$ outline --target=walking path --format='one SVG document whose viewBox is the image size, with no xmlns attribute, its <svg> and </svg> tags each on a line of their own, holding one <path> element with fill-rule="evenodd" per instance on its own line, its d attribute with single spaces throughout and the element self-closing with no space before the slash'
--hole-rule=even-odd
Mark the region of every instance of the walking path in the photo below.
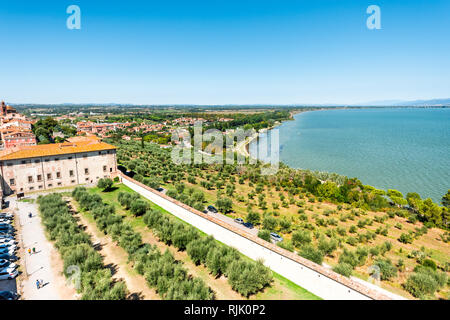
<svg viewBox="0 0 450 320">
<path fill-rule="evenodd" d="M 135 300 L 160 300 L 160 298 L 156 291 L 148 287 L 145 278 L 137 273 L 128 263 L 128 255 L 125 250 L 116 245 L 109 236 L 104 235 L 96 226 L 94 222 L 90 222 L 86 217 L 79 213 L 75 215 L 79 220 L 79 224 L 85 227 L 85 232 L 91 236 L 91 240 L 94 246 L 102 256 L 103 258 L 104 265 L 111 269 L 113 278 L 117 280 L 121 279 L 125 281 L 127 287 L 130 292 L 128 299 Z M 77 208 L 71 203 L 72 207 Z"/>
<path fill-rule="evenodd" d="M 10 206 L 16 209 L 18 216 L 18 223 L 20 223 L 21 235 L 21 242 L 19 244 L 23 253 L 21 263 L 23 266 L 23 280 L 21 284 L 22 298 L 26 300 L 68 300 L 77 298 L 75 289 L 66 286 L 66 279 L 62 273 L 63 269 L 63 263 L 58 252 L 45 236 L 44 228 L 39 215 L 37 203 L 15 201 L 17 200 L 10 196 Z M 42 279 L 44 284 L 42 288 L 38 289 L 35 281 L 39 279 Z M 35 247 L 36 253 L 29 254 L 27 249 Z M 31 211 L 32 217 L 27 217 Z"/>
</svg>

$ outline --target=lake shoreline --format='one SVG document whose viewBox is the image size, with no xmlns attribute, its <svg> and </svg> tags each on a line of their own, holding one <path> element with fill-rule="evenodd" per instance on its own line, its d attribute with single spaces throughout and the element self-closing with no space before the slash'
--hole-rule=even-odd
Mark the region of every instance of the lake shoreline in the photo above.
<svg viewBox="0 0 450 320">
<path fill-rule="evenodd" d="M 418 192 L 424 199 L 430 197 L 437 203 L 448 188 L 444 180 L 449 171 L 447 162 L 444 155 L 448 147 L 444 140 L 434 153 L 439 152 L 440 156 L 439 167 L 430 171 L 425 164 L 434 160 L 431 155 L 424 157 L 424 152 L 416 151 L 416 146 L 400 142 L 399 145 L 405 145 L 401 148 L 392 148 L 392 143 L 385 146 L 384 135 L 378 132 L 369 131 L 368 140 L 364 137 L 357 142 L 366 141 L 375 141 L 377 136 L 381 137 L 374 146 L 378 151 L 382 147 L 381 153 L 386 151 L 386 157 L 375 154 L 366 148 L 360 150 L 349 147 L 351 152 L 364 155 L 357 162 L 355 156 L 347 161 L 350 156 L 339 156 L 330 166 L 326 167 L 327 163 L 334 160 L 330 160 L 331 154 L 348 154 L 348 148 L 331 146 L 331 151 L 325 151 L 315 167 L 307 164 L 316 161 L 312 157 L 317 157 L 324 147 L 308 149 L 312 142 L 311 136 L 310 120 L 314 122 L 312 129 L 326 130 L 328 135 L 344 133 L 346 138 L 352 139 L 352 134 L 348 133 L 344 124 L 340 122 L 344 119 L 351 117 L 348 121 L 351 126 L 356 119 L 363 119 L 373 127 L 378 125 L 373 122 L 386 119 L 394 123 L 390 137 L 396 137 L 397 124 L 406 121 L 413 121 L 412 124 L 431 123 L 431 130 L 421 129 L 428 132 L 437 131 L 431 135 L 427 133 L 423 134 L 413 131 L 412 133 L 422 140 L 417 150 L 421 150 L 421 146 L 441 140 L 448 130 L 447 113 L 448 108 L 440 107 L 431 108 L 403 107 L 368 108 L 323 108 L 293 113 L 293 120 L 299 119 L 294 115 L 314 111 L 336 111 L 338 116 L 335 120 L 331 113 L 321 116 L 308 117 L 307 137 L 307 144 L 297 145 L 295 138 L 283 142 L 284 158 L 288 155 L 290 160 L 280 161 L 293 169 L 304 170 L 321 173 L 334 174 L 349 177 L 356 177 L 365 184 L 381 189 L 386 190 L 391 188 L 398 189 L 405 194 L 409 192 Z M 284 136 L 290 137 L 299 130 L 298 125 L 289 125 L 284 128 Z M 302 147 L 312 151 L 295 158 L 296 149 Z M 246 153 L 250 155 L 250 148 L 254 148 L 255 138 L 247 140 Z M 385 170 L 383 166 L 387 160 L 395 164 Z M 358 111 L 363 109 L 374 113 L 368 116 Z M 358 123 L 355 128 L 360 131 L 365 131 L 363 125 Z M 433 123 L 436 118 L 441 121 L 437 130 Z M 335 140 L 333 136 L 329 137 L 325 135 L 326 143 Z M 418 154 L 412 158 L 400 156 L 407 154 Z M 422 165 L 423 171 L 418 170 L 416 162 Z M 368 166 L 367 161 L 371 162 L 373 158 L 373 165 Z M 257 138 L 261 140 L 261 133 L 257 133 Z M 349 115 L 339 110 L 350 111 Z M 398 161 L 403 161 L 403 164 L 395 165 Z M 375 174 L 375 172 L 383 172 L 383 175 Z M 440 175 L 440 179 L 432 177 L 436 175 Z M 279 124 L 285 124 L 289 121 L 283 121 Z M 336 125 L 329 121 L 338 121 Z M 408 174 L 408 169 L 415 174 Z M 408 123 L 404 125 L 414 127 Z M 275 128 L 268 128 L 267 132 Z M 401 136 L 399 141 L 405 140 Z M 299 166 L 298 161 L 304 164 Z M 257 160 L 265 162 L 262 158 Z M 373 115 L 378 119 L 373 120 Z M 350 163 L 355 163 L 355 168 Z M 302 162 L 305 157 L 306 163 Z M 413 149 L 414 153 L 408 151 Z M 326 126 L 331 123 L 331 127 Z"/>
</svg>

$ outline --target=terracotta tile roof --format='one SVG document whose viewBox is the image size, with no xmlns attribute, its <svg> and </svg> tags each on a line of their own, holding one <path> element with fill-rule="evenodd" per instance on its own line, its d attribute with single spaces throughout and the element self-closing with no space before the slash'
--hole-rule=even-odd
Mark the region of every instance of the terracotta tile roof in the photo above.
<svg viewBox="0 0 450 320">
<path fill-rule="evenodd" d="M 0 155 L 0 161 L 6 160 L 10 160 L 28 158 L 40 157 L 45 156 L 58 155 L 87 152 L 107 150 L 112 150 L 117 148 L 112 145 L 103 142 L 99 142 L 91 139 L 87 139 L 85 140 L 74 143 L 68 142 L 56 144 L 51 144 L 32 146 L 25 146 L 18 149 L 13 150 L 6 154 Z"/>
</svg>

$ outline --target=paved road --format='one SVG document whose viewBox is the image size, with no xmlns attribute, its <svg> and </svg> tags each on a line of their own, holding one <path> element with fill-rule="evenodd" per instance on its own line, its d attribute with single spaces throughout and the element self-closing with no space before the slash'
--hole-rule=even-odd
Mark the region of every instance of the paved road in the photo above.
<svg viewBox="0 0 450 320">
<path fill-rule="evenodd" d="M 18 210 L 18 220 L 21 225 L 22 235 L 22 239 L 21 248 L 24 252 L 24 259 L 20 263 L 24 266 L 23 270 L 24 274 L 22 285 L 23 294 L 22 298 L 28 300 L 57 300 L 61 299 L 57 286 L 59 285 L 55 279 L 55 273 L 52 267 L 51 258 L 52 250 L 55 250 L 46 238 L 38 211 L 38 205 L 35 203 L 19 202 L 11 197 L 11 205 L 16 206 Z M 36 282 L 37 279 L 43 279 L 44 287 L 37 289 Z M 29 255 L 28 249 L 36 248 L 36 253 Z M 28 215 L 31 211 L 33 217 L 29 218 Z"/>
<path fill-rule="evenodd" d="M 257 236 L 258 232 L 258 229 L 256 228 L 251 229 L 247 228 L 241 224 L 236 223 L 233 219 L 224 215 L 223 214 L 210 212 L 209 213 L 209 210 L 207 214 L 221 220 L 222 221 L 228 224 L 230 224 L 237 228 L 241 229 L 242 230 L 247 233 Z"/>
</svg>

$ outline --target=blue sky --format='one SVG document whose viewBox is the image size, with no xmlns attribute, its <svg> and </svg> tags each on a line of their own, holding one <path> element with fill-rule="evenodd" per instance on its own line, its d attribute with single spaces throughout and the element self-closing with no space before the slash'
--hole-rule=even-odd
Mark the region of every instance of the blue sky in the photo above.
<svg viewBox="0 0 450 320">
<path fill-rule="evenodd" d="M 105 103 L 162 104 L 242 104 L 355 103 L 390 99 L 412 100 L 450 97 L 450 0 L 386 0 L 355 0 L 267 1 L 263 0 L 153 1 L 111 1 L 93 0 L 23 1 L 0 1 L 0 98 L 13 103 Z M 373 3 L 381 8 L 381 30 L 369 30 L 366 26 L 366 8 Z M 81 30 L 66 29 L 67 8 L 71 3 L 81 7 Z"/>
</svg>

